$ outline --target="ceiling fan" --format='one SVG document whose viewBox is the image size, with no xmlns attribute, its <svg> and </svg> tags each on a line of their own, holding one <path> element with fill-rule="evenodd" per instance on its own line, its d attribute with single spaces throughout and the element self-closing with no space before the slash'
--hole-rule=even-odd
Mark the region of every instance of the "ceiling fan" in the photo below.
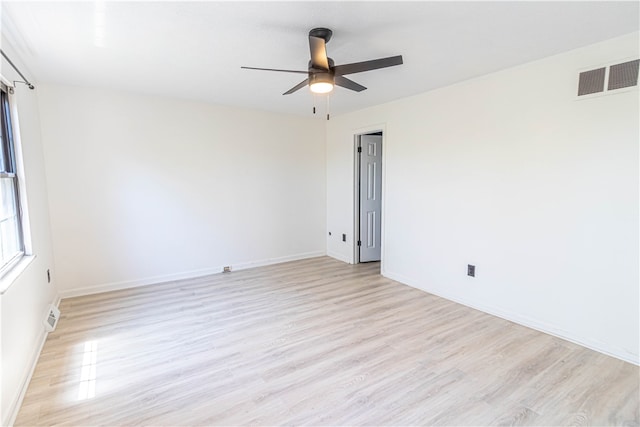
<svg viewBox="0 0 640 427">
<path fill-rule="evenodd" d="M 313 28 L 308 34 L 311 58 L 308 64 L 308 70 L 304 71 L 277 69 L 249 67 L 240 67 L 244 69 L 271 71 L 304 74 L 308 74 L 307 78 L 287 91 L 282 95 L 289 95 L 308 85 L 312 92 L 321 94 L 331 92 L 335 85 L 358 92 L 365 91 L 365 87 L 343 76 L 352 74 L 404 64 L 401 55 L 342 65 L 335 65 L 333 60 L 327 56 L 326 47 L 333 33 L 329 28 Z"/>
</svg>

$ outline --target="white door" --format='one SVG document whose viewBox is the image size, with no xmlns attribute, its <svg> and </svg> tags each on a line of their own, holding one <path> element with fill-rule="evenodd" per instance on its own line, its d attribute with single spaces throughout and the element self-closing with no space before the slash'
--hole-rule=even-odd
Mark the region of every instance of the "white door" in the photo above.
<svg viewBox="0 0 640 427">
<path fill-rule="evenodd" d="M 360 140 L 360 207 L 359 224 L 359 262 L 379 261 L 381 257 L 381 189 L 382 179 L 381 175 L 382 145 L 382 135 L 361 135 Z"/>
</svg>

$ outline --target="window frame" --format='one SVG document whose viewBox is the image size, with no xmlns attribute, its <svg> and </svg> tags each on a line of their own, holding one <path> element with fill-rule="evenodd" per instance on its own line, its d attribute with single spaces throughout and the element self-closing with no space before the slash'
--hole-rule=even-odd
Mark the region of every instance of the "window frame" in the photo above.
<svg viewBox="0 0 640 427">
<path fill-rule="evenodd" d="M 24 200 L 21 193 L 21 180 L 18 161 L 19 155 L 16 144 L 16 121 L 13 112 L 13 103 L 11 97 L 14 88 L 0 81 L 0 123 L 2 134 L 0 145 L 0 178 L 11 179 L 13 183 L 12 187 L 16 213 L 17 230 L 16 231 L 18 242 L 18 252 L 2 265 L 0 265 L 0 278 L 2 278 L 16 266 L 26 256 L 26 240 L 24 222 L 24 213 L 23 206 Z"/>
</svg>

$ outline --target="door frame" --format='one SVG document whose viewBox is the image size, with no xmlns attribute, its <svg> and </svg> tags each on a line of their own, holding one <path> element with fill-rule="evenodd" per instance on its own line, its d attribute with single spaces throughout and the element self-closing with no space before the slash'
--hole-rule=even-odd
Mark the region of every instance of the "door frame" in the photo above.
<svg viewBox="0 0 640 427">
<path fill-rule="evenodd" d="M 358 147 L 360 143 L 360 137 L 364 135 L 378 133 L 382 133 L 381 174 L 381 211 L 380 215 L 381 231 L 381 266 L 383 266 L 385 255 L 385 196 L 385 173 L 386 129 L 386 125 L 375 125 L 368 127 L 359 129 L 354 131 L 353 136 L 353 154 L 354 158 L 353 171 L 353 246 L 353 264 L 360 264 L 359 253 L 360 255 L 359 247 L 357 243 L 360 237 L 360 157 L 358 154 Z"/>
</svg>

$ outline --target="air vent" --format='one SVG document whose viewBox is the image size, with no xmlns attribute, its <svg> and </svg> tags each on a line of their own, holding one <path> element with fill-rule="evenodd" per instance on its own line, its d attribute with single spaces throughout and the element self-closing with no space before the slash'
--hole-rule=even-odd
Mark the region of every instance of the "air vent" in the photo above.
<svg viewBox="0 0 640 427">
<path fill-rule="evenodd" d="M 640 63 L 639 59 L 629 61 L 582 72 L 579 73 L 578 92 L 578 97 L 594 94 L 605 94 L 616 90 L 638 86 L 638 82 Z"/>
<path fill-rule="evenodd" d="M 604 91 L 605 75 L 606 67 L 597 69 L 583 72 L 579 74 L 578 96 L 581 96 L 594 93 L 602 92 Z"/>
<path fill-rule="evenodd" d="M 48 308 L 45 320 L 43 322 L 46 332 L 50 332 L 54 330 L 56 326 L 60 316 L 60 312 L 58 308 L 54 305 L 50 305 Z"/>
<path fill-rule="evenodd" d="M 639 66 L 640 60 L 635 60 L 611 66 L 609 71 L 608 90 L 613 90 L 637 85 L 638 81 Z"/>
</svg>

